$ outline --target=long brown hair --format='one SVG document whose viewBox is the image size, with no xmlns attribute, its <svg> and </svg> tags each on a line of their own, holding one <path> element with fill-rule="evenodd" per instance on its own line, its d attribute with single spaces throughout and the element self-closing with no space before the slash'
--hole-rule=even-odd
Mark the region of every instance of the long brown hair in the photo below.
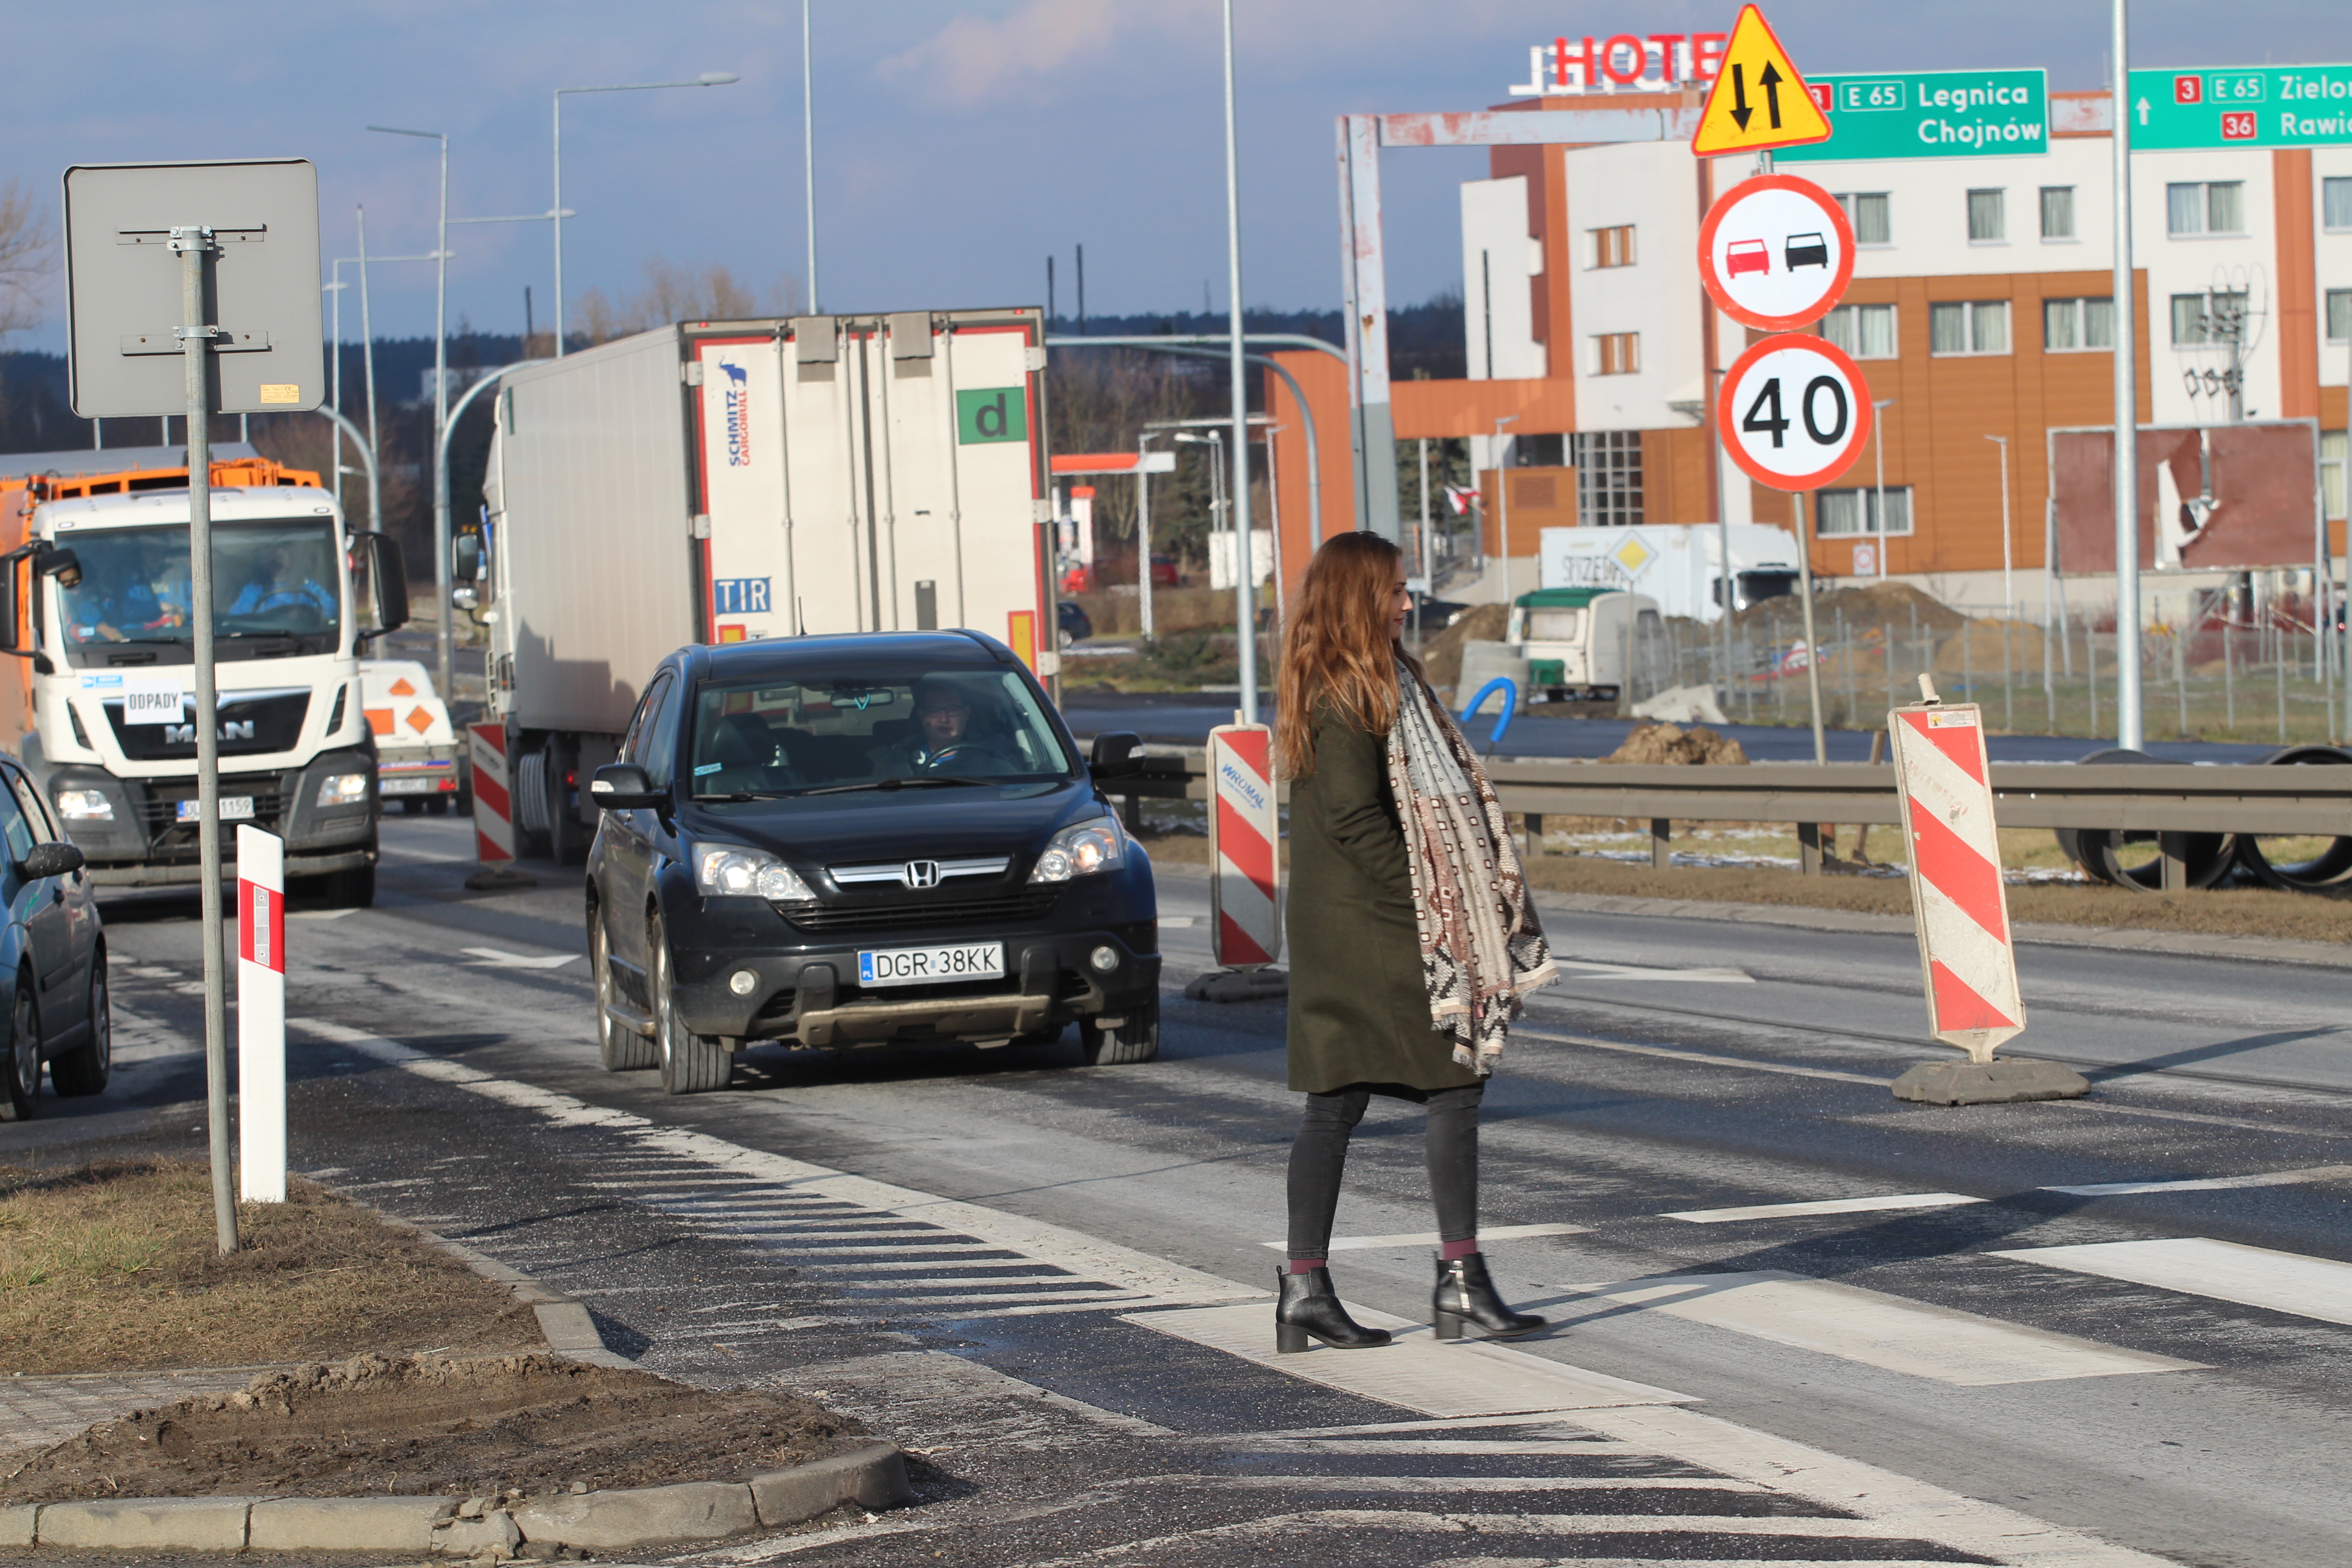
<svg viewBox="0 0 2352 1568">
<path fill-rule="evenodd" d="M 1389 635 L 1389 620 L 1401 552 L 1397 545 L 1375 533 L 1359 531 L 1329 539 L 1316 551 L 1285 627 L 1277 694 L 1276 763 L 1284 776 L 1297 778 L 1312 773 L 1315 763 L 1313 731 L 1317 708 L 1327 702 L 1350 723 L 1384 736 L 1396 721 L 1399 693 L 1394 662 L 1402 656 L 1418 677 L 1419 666 Z"/>
</svg>

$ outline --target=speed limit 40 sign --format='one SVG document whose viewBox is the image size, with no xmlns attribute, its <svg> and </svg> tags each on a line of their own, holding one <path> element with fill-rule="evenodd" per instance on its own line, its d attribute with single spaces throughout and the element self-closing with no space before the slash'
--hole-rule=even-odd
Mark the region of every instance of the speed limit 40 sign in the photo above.
<svg viewBox="0 0 2352 1568">
<path fill-rule="evenodd" d="M 1832 481 L 1853 463 L 1869 437 L 1874 419 L 1870 394 L 1862 372 L 1846 353 L 1820 337 L 1786 332 L 1764 339 L 1747 350 L 1726 374 L 1717 405 L 1717 426 L 1736 462 L 1758 482 L 1786 491 L 1810 490 Z"/>
</svg>

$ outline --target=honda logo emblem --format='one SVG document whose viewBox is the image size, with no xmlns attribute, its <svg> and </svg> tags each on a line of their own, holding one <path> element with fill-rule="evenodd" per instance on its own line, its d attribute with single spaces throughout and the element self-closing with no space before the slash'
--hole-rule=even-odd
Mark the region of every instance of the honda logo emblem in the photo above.
<svg viewBox="0 0 2352 1568">
<path fill-rule="evenodd" d="M 940 868 L 936 860 L 909 860 L 902 868 L 901 880 L 908 889 L 928 889 L 937 887 L 940 879 Z"/>
</svg>

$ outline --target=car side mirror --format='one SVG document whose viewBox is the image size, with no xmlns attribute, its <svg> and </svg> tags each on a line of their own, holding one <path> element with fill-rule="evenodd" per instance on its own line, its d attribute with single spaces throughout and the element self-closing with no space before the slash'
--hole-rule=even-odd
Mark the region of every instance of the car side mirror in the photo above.
<svg viewBox="0 0 2352 1568">
<path fill-rule="evenodd" d="M 84 852 L 73 844 L 63 842 L 47 842 L 33 846 L 20 864 L 21 873 L 29 879 L 40 879 L 66 875 L 82 868 L 86 862 Z"/>
<path fill-rule="evenodd" d="M 1137 755 L 1143 744 L 1139 736 L 1132 732 L 1118 731 L 1098 734 L 1092 742 L 1089 756 L 1089 771 L 1097 779 L 1130 776 L 1141 771 L 1141 760 Z"/>
<path fill-rule="evenodd" d="M 642 765 L 623 763 L 600 766 L 591 779 L 590 798 L 602 810 L 636 809 L 667 804 L 669 792 L 653 787 Z"/>
</svg>

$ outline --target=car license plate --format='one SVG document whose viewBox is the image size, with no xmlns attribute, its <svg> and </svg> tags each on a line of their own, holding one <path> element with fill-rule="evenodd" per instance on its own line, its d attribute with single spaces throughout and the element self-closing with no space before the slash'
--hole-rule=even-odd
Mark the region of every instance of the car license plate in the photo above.
<svg viewBox="0 0 2352 1568">
<path fill-rule="evenodd" d="M 384 776 L 380 779 L 380 793 L 386 795 L 431 794 L 437 792 L 439 781 L 436 775 L 411 775 L 407 776 Z"/>
<path fill-rule="evenodd" d="M 254 816 L 254 799 L 250 796 L 219 797 L 218 804 L 218 819 L 225 821 L 251 819 Z M 177 802 L 176 817 L 180 823 L 200 821 L 200 803 L 194 799 Z"/>
<path fill-rule="evenodd" d="M 859 952 L 859 984 L 868 986 L 935 983 L 969 979 L 1003 977 L 1005 973 L 1001 941 L 932 947 Z"/>
</svg>

